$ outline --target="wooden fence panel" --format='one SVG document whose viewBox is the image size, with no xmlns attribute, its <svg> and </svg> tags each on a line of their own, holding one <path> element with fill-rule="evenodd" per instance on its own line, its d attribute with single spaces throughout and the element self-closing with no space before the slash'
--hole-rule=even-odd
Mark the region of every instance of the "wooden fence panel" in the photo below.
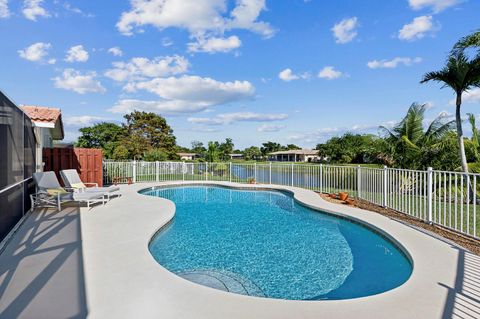
<svg viewBox="0 0 480 319">
<path fill-rule="evenodd" d="M 103 175 L 102 154 L 102 150 L 98 149 L 70 148 L 44 148 L 43 153 L 44 171 L 55 171 L 60 182 L 63 183 L 59 175 L 59 171 L 65 169 L 76 169 L 79 173 L 80 177 L 83 182 L 92 182 L 96 183 L 100 186 L 103 186 Z"/>
</svg>

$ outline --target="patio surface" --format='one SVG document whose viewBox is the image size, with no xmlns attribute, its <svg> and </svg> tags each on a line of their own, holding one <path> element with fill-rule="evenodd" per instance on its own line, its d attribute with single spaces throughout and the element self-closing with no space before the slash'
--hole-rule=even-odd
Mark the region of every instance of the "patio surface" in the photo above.
<svg viewBox="0 0 480 319">
<path fill-rule="evenodd" d="M 175 205 L 168 200 L 137 194 L 138 190 L 152 186 L 177 183 L 147 183 L 122 186 L 122 197 L 113 199 L 106 206 L 97 206 L 92 209 L 67 207 L 61 213 L 44 209 L 33 212 L 19 229 L 0 257 L 0 318 L 147 318 L 354 318 L 480 318 L 480 257 L 435 236 L 383 216 L 359 209 L 328 203 L 311 191 L 290 187 L 262 185 L 258 187 L 289 190 L 295 193 L 295 198 L 306 205 L 364 221 L 377 229 L 381 229 L 401 243 L 414 260 L 414 269 L 411 278 L 400 287 L 378 295 L 348 300 L 310 301 L 291 301 L 252 297 L 228 293 L 192 283 L 171 273 L 156 263 L 148 250 L 148 242 L 157 230 L 174 216 Z M 214 183 L 229 186 L 241 186 L 233 183 Z M 242 183 L 241 187 L 256 187 Z"/>
</svg>

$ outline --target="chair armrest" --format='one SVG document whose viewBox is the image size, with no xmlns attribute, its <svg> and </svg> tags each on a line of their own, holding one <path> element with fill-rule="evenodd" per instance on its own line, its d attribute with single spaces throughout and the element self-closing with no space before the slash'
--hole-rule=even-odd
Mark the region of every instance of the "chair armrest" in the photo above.
<svg viewBox="0 0 480 319">
<path fill-rule="evenodd" d="M 86 185 L 91 185 L 95 187 L 98 187 L 98 183 L 88 182 L 84 183 Z"/>
</svg>

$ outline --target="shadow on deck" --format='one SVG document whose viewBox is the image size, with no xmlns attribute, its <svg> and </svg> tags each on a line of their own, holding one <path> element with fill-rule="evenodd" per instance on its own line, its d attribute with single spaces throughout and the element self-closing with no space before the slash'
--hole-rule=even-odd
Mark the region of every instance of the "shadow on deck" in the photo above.
<svg viewBox="0 0 480 319">
<path fill-rule="evenodd" d="M 84 280 L 80 215 L 79 207 L 67 207 L 61 213 L 51 209 L 38 209 L 28 217 L 0 256 L 0 318 L 85 318 L 88 313 Z"/>
<path fill-rule="evenodd" d="M 448 295 L 443 315 L 443 319 L 451 318 L 464 319 L 469 319 L 480 318 L 480 256 L 471 253 L 462 249 L 458 249 L 457 275 L 454 287 L 450 287 L 442 283 L 438 284 L 448 290 Z"/>
</svg>

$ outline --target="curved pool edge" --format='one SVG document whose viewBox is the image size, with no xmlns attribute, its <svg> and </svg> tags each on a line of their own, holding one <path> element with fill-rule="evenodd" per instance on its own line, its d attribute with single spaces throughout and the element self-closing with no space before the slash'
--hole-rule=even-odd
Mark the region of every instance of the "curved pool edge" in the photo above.
<svg viewBox="0 0 480 319">
<path fill-rule="evenodd" d="M 82 234 L 84 241 L 84 248 L 87 294 L 91 317 L 115 316 L 121 318 L 136 316 L 151 318 L 162 315 L 171 318 L 183 317 L 196 318 L 244 318 L 248 317 L 281 318 L 301 317 L 306 318 L 317 318 L 321 315 L 331 318 L 345 318 L 354 314 L 358 318 L 367 318 L 387 313 L 389 318 L 405 318 L 417 316 L 424 318 L 441 318 L 448 296 L 448 287 L 454 287 L 457 274 L 457 259 L 463 250 L 437 238 L 384 216 L 363 210 L 326 202 L 312 191 L 293 187 L 268 185 L 249 185 L 224 182 L 200 182 L 170 182 L 123 185 L 121 191 L 123 196 L 82 215 Z M 160 266 L 149 252 L 148 244 L 155 234 L 175 216 L 175 204 L 165 199 L 140 195 L 138 191 L 156 186 L 181 186 L 202 184 L 236 187 L 251 189 L 259 188 L 291 192 L 297 201 L 313 209 L 341 215 L 351 219 L 355 219 L 379 229 L 400 244 L 414 262 L 412 275 L 404 284 L 381 294 L 345 300 L 329 300 L 317 302 L 260 298 L 232 294 L 192 283 L 179 277 Z M 116 265 L 115 271 L 111 271 L 112 262 Z M 128 277 L 127 289 L 123 285 Z"/>
<path fill-rule="evenodd" d="M 206 183 L 202 182 L 191 184 L 187 183 L 156 186 L 150 187 L 138 190 L 138 194 L 145 195 L 143 192 L 150 190 L 179 187 L 198 186 L 213 186 L 238 190 L 259 191 L 273 191 L 282 193 L 286 193 L 293 198 L 296 203 L 322 214 L 325 214 L 337 217 L 359 225 L 377 234 L 393 244 L 408 260 L 412 268 L 412 274 L 414 267 L 414 260 L 408 251 L 398 240 L 382 229 L 364 220 L 337 212 L 338 211 L 329 211 L 306 203 L 296 197 L 297 191 L 290 189 L 281 189 L 282 186 L 272 185 L 267 186 L 262 184 L 255 184 L 250 187 L 244 187 L 245 184 L 228 185 L 211 183 Z M 171 220 L 166 224 L 161 226 L 154 234 L 148 242 L 149 247 L 153 239 L 173 220 L 174 214 Z M 406 283 L 410 279 L 411 274 L 406 281 L 399 286 L 393 288 L 387 291 L 395 289 Z M 359 299 L 364 297 L 355 297 Z M 324 302 L 328 300 L 320 300 Z"/>
</svg>

